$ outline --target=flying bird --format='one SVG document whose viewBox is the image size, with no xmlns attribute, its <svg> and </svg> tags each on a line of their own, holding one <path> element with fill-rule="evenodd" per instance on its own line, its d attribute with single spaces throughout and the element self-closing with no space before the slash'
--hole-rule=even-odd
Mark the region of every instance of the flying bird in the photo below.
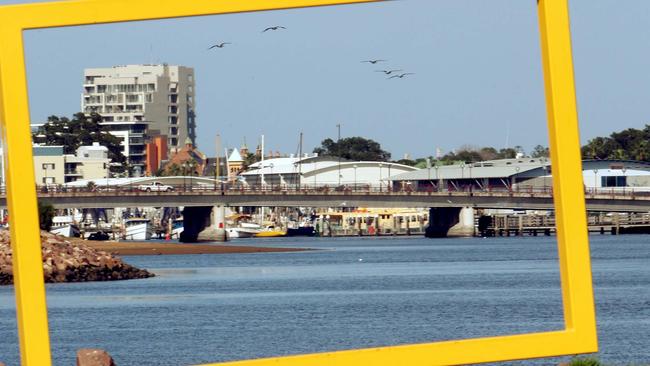
<svg viewBox="0 0 650 366">
<path fill-rule="evenodd" d="M 282 26 L 274 26 L 272 27 L 268 27 L 263 30 L 262 33 L 266 32 L 270 30 L 277 31 L 275 30 L 282 29 L 288 29 Z"/>
<path fill-rule="evenodd" d="M 223 43 L 219 43 L 215 44 L 208 48 L 208 50 L 210 50 L 216 48 L 224 48 L 225 45 L 230 44 L 232 44 L 229 42 L 221 42 Z"/>
<path fill-rule="evenodd" d="M 389 75 L 393 73 L 403 71 L 400 69 L 398 70 L 377 70 L 374 72 L 382 72 L 386 75 Z"/>
<path fill-rule="evenodd" d="M 387 60 L 378 59 L 376 60 L 367 60 L 361 61 L 361 63 L 365 63 L 376 64 L 380 62 L 384 62 Z"/>
<path fill-rule="evenodd" d="M 412 75 L 415 73 L 404 73 L 402 74 L 394 75 L 386 79 L 399 78 L 403 78 L 408 75 Z"/>
</svg>

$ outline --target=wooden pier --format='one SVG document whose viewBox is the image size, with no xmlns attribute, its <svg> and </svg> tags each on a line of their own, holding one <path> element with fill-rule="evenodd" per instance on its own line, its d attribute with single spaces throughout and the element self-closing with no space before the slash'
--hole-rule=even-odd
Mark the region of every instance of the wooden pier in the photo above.
<svg viewBox="0 0 650 366">
<path fill-rule="evenodd" d="M 555 215 L 494 215 L 492 216 L 483 216 L 478 219 L 478 233 L 482 236 L 533 236 L 544 235 L 549 236 L 555 233 Z M 610 234 L 614 235 L 625 234 L 650 234 L 650 213 L 639 214 L 637 213 L 609 213 L 609 214 L 588 215 L 588 229 L 590 233 Z"/>
</svg>

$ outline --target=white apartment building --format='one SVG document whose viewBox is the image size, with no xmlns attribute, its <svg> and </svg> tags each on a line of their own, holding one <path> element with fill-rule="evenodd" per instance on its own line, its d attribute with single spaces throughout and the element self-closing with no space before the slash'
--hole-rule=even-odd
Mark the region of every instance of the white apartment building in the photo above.
<svg viewBox="0 0 650 366">
<path fill-rule="evenodd" d="M 81 102 L 82 111 L 87 114 L 95 112 L 102 116 L 102 124 L 109 126 L 111 133 L 123 139 L 124 153 L 131 165 L 144 169 L 147 138 L 158 135 L 167 135 L 169 154 L 181 148 L 188 137 L 195 143 L 195 108 L 194 69 L 189 67 L 164 65 L 128 65 L 105 68 L 90 68 L 84 70 L 84 81 Z"/>
<path fill-rule="evenodd" d="M 92 146 L 80 146 L 74 155 L 70 154 L 64 154 L 64 150 L 63 146 L 54 146 L 34 145 L 33 150 L 35 175 L 36 185 L 59 185 L 65 183 L 73 182 L 77 180 L 107 178 L 110 161 L 108 157 L 108 149 L 95 142 Z"/>
<path fill-rule="evenodd" d="M 108 148 L 96 142 L 91 146 L 80 146 L 77 150 L 75 155 L 64 155 L 65 167 L 64 175 L 65 183 L 83 179 L 88 179 L 107 178 L 110 161 L 108 157 Z"/>
</svg>

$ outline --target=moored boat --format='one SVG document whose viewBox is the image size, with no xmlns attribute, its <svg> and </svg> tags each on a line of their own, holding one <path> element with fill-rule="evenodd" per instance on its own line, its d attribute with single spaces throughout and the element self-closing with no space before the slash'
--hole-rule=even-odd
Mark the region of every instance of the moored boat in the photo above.
<svg viewBox="0 0 650 366">
<path fill-rule="evenodd" d="M 52 227 L 50 231 L 52 234 L 61 235 L 65 237 L 80 237 L 81 235 L 79 228 L 76 225 L 72 224 L 68 224 L 56 227 Z"/>
<path fill-rule="evenodd" d="M 256 234 L 255 233 L 255 237 L 283 237 L 287 235 L 287 232 L 279 229 L 277 229 L 274 227 L 269 227 L 265 230 L 261 231 Z"/>
<path fill-rule="evenodd" d="M 133 218 L 125 221 L 125 231 L 122 239 L 129 240 L 149 240 L 152 236 L 152 231 L 149 219 L 139 218 Z"/>
<path fill-rule="evenodd" d="M 314 227 L 315 226 L 300 226 L 302 227 L 292 228 L 288 228 L 286 234 L 286 236 L 307 236 L 311 237 L 316 235 L 316 231 Z"/>
</svg>

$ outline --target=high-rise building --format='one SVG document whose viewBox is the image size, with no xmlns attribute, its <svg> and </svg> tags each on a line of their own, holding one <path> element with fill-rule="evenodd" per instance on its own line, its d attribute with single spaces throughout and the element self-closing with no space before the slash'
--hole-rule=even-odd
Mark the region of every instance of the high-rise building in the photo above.
<svg viewBox="0 0 650 366">
<path fill-rule="evenodd" d="M 170 154 L 182 148 L 188 137 L 194 145 L 196 136 L 194 74 L 193 67 L 162 65 L 129 65 L 106 68 L 90 68 L 84 70 L 84 81 L 81 102 L 82 111 L 87 114 L 98 113 L 102 118 L 102 124 L 108 126 L 112 134 L 123 139 L 124 153 L 132 166 L 139 166 L 142 171 L 146 171 L 146 142 L 154 136 L 166 136 L 168 153 Z"/>
</svg>

